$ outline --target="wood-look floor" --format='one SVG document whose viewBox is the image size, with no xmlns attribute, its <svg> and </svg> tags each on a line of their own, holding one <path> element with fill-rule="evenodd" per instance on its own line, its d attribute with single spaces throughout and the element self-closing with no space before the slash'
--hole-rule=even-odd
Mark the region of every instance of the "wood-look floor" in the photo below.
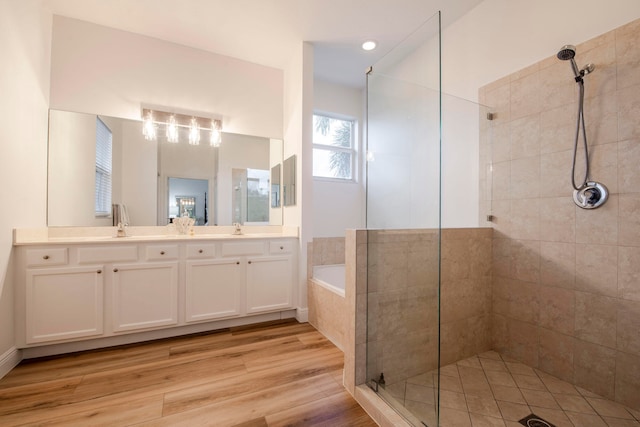
<svg viewBox="0 0 640 427">
<path fill-rule="evenodd" d="M 23 362 L 0 381 L 0 426 L 44 425 L 83 426 L 240 426 L 244 427 L 277 426 L 370 426 L 376 425 L 342 386 L 343 353 L 309 324 L 300 324 L 294 321 L 282 321 L 250 327 L 233 328 L 214 333 L 169 339 L 140 344 L 74 354 L 43 360 Z"/>
</svg>

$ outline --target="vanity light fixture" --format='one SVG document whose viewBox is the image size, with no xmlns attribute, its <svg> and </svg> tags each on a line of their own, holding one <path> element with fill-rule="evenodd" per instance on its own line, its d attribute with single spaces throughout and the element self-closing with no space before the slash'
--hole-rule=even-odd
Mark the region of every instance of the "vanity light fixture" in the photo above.
<svg viewBox="0 0 640 427">
<path fill-rule="evenodd" d="M 179 143 L 179 138 L 180 128 L 188 129 L 188 142 L 192 145 L 199 145 L 202 131 L 210 132 L 210 142 L 213 147 L 219 147 L 221 142 L 221 134 L 222 124 L 222 120 L 195 116 L 154 110 L 142 108 L 143 125 L 142 131 L 146 140 L 157 140 L 158 136 L 158 129 L 164 127 L 165 134 L 168 142 L 175 143 Z"/>
<path fill-rule="evenodd" d="M 362 43 L 362 49 L 366 51 L 370 51 L 375 49 L 377 45 L 376 41 L 372 40 L 368 40 Z"/>
<path fill-rule="evenodd" d="M 189 135 L 189 143 L 192 145 L 198 145 L 200 140 L 200 129 L 196 118 L 194 117 L 193 116 L 190 122 Z"/>
</svg>

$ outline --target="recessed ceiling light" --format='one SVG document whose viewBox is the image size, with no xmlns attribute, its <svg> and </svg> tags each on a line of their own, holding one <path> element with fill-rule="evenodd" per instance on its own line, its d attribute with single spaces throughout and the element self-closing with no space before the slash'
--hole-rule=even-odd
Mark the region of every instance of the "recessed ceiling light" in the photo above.
<svg viewBox="0 0 640 427">
<path fill-rule="evenodd" d="M 375 41 L 371 40 L 366 40 L 362 45 L 362 49 L 369 51 L 373 50 L 376 48 L 377 44 Z"/>
</svg>

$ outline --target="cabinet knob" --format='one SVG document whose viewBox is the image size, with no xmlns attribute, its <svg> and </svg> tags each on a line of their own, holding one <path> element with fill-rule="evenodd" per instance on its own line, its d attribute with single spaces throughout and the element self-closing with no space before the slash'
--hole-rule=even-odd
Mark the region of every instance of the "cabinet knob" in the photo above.
<svg viewBox="0 0 640 427">
<path fill-rule="evenodd" d="M 280 250 L 283 250 L 285 248 L 282 246 L 280 246 Z"/>
<path fill-rule="evenodd" d="M 160 254 L 160 255 L 164 255 L 165 253 L 165 251 L 161 251 Z"/>
<path fill-rule="evenodd" d="M 253 261 L 248 261 L 248 264 L 251 264 L 252 262 Z"/>
<path fill-rule="evenodd" d="M 97 270 L 97 274 L 101 274 L 102 272 L 102 270 Z"/>
<path fill-rule="evenodd" d="M 118 272 L 118 270 L 119 269 L 115 268 L 114 267 L 113 272 Z"/>
<path fill-rule="evenodd" d="M 199 249 L 198 253 L 203 253 L 203 250 L 201 249 Z"/>
<path fill-rule="evenodd" d="M 48 260 L 50 258 L 49 255 L 45 255 L 42 257 L 44 260 Z"/>
<path fill-rule="evenodd" d="M 240 263 L 241 262 L 237 261 L 236 264 L 239 265 Z"/>
</svg>

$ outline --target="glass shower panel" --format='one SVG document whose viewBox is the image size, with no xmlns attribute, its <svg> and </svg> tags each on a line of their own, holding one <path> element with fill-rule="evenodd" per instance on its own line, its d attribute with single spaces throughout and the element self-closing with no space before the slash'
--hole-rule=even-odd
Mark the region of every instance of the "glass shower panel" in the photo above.
<svg viewBox="0 0 640 427">
<path fill-rule="evenodd" d="M 371 68 L 367 78 L 367 340 L 367 384 L 409 422 L 416 426 L 438 426 L 439 372 L 439 323 L 441 143 L 440 44 L 440 17 L 438 13 Z"/>
</svg>

